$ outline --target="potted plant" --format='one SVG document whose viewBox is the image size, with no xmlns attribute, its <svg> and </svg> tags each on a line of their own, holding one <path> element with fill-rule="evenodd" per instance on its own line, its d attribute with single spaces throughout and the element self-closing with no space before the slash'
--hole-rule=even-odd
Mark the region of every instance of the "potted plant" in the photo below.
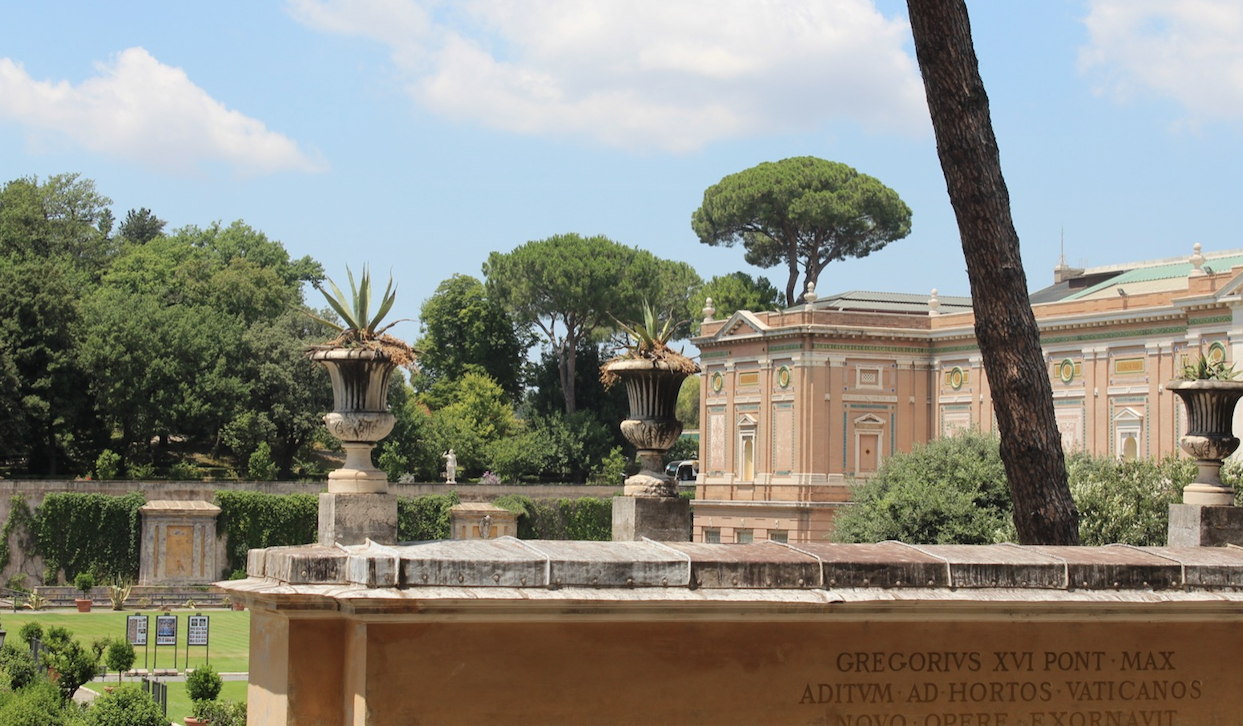
<svg viewBox="0 0 1243 726">
<path fill-rule="evenodd" d="M 371 452 L 376 443 L 391 432 L 396 418 L 388 411 L 387 400 L 390 377 L 396 366 L 413 367 L 416 355 L 410 345 L 386 333 L 399 320 L 380 327 L 396 299 L 391 276 L 375 313 L 369 312 L 372 299 L 371 279 L 365 267 L 357 285 L 351 270 L 347 269 L 350 285 L 348 296 L 329 278 L 332 294 L 320 288 L 329 305 L 343 319 L 341 324 L 314 315 L 310 316 L 338 331 L 338 335 L 326 344 L 313 346 L 306 351 L 309 358 L 324 365 L 331 378 L 334 397 L 334 410 L 323 418 L 330 432 L 341 441 L 346 453 L 345 465 L 329 474 L 329 492 L 360 493 L 387 491 L 387 477 L 371 463 Z"/>
<path fill-rule="evenodd" d="M 95 585 L 95 578 L 91 573 L 87 572 L 77 573 L 74 579 L 74 587 L 82 593 L 82 597 L 74 600 L 75 604 L 79 613 L 86 613 L 90 612 L 92 603 L 91 592 Z"/>
<path fill-rule="evenodd" d="M 186 678 L 186 688 L 193 705 L 192 709 L 193 716 L 187 718 L 185 726 L 195 726 L 212 722 L 207 704 L 214 703 L 222 688 L 223 684 L 221 677 L 207 664 L 187 673 Z"/>
<path fill-rule="evenodd" d="M 1235 406 L 1243 395 L 1243 381 L 1234 380 L 1238 375 L 1233 365 L 1227 366 L 1222 360 L 1211 360 L 1202 355 L 1197 360 L 1187 365 L 1178 379 L 1166 384 L 1166 389 L 1176 394 L 1184 403 L 1187 415 L 1187 433 L 1179 439 L 1180 447 L 1196 460 L 1199 471 L 1196 480 L 1184 488 L 1184 503 L 1213 506 L 1231 506 L 1234 501 L 1234 489 L 1222 484 L 1219 473 L 1222 461 L 1239 448 L 1240 440 L 1233 433 L 1233 417 Z"/>
<path fill-rule="evenodd" d="M 625 353 L 606 362 L 601 368 L 601 380 L 607 388 L 620 381 L 625 384 L 630 408 L 629 417 L 621 423 L 622 434 L 636 447 L 641 468 L 640 473 L 625 480 L 625 495 L 644 497 L 677 497 L 676 483 L 663 473 L 662 456 L 681 436 L 682 424 L 676 417 L 676 404 L 682 383 L 688 375 L 698 372 L 699 366 L 680 352 L 670 348 L 668 344 L 676 327 L 670 318 L 661 324 L 651 306 L 645 301 L 643 306 L 644 320 L 642 324 L 628 324 L 615 320 L 631 339 Z"/>
</svg>

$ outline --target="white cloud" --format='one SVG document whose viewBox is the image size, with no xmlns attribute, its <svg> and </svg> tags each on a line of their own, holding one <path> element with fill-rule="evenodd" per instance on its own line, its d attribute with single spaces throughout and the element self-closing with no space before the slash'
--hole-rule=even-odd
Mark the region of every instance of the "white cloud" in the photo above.
<svg viewBox="0 0 1243 726">
<path fill-rule="evenodd" d="M 314 29 L 370 38 L 388 45 L 396 66 L 406 74 L 413 97 L 441 115 L 518 133 L 587 135 L 617 147 L 689 151 L 720 139 L 813 129 L 829 120 L 847 119 L 871 129 L 921 134 L 929 127 L 919 70 L 906 48 L 910 36 L 905 19 L 885 19 L 868 0 L 632 0 L 621 2 L 585 2 L 578 0 L 362 0 L 288 0 L 290 14 Z"/>
<path fill-rule="evenodd" d="M 1189 115 L 1186 121 L 1193 125 L 1208 121 L 1243 121 L 1243 3 L 1233 0 L 1091 0 L 1085 22 L 1091 39 L 1080 55 L 1080 67 L 1095 74 L 1099 89 L 1126 101 L 1146 93 L 1169 97 L 1181 104 Z"/>
<path fill-rule="evenodd" d="M 221 162 L 233 167 L 240 174 L 261 174 L 287 170 L 314 172 L 325 167 L 322 160 L 308 156 L 288 136 L 268 130 L 262 122 L 227 108 L 193 83 L 182 69 L 161 64 L 140 46 L 122 51 L 108 64 L 96 64 L 98 74 L 75 86 L 63 81 L 57 83 L 33 80 L 20 63 L 0 57 L 0 116 L 12 119 L 28 127 L 35 138 L 52 131 L 92 151 L 127 159 L 164 171 L 187 173 L 203 162 Z"/>
</svg>

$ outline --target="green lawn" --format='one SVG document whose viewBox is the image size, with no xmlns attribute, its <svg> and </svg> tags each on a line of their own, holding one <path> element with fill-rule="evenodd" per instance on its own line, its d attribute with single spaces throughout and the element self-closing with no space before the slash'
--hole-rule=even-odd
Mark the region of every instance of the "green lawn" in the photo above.
<svg viewBox="0 0 1243 726">
<path fill-rule="evenodd" d="M 181 670 L 208 662 L 218 672 L 248 672 L 249 612 L 220 609 L 187 610 L 179 609 L 166 614 L 178 616 L 178 645 L 176 649 L 176 669 Z M 144 648 L 135 645 L 136 657 L 135 668 L 174 668 L 174 648 L 170 646 L 158 648 L 154 648 L 156 611 L 116 611 L 95 609 L 90 614 L 67 610 L 27 611 L 0 614 L 0 623 L 10 639 L 17 640 L 20 628 L 27 622 L 37 621 L 46 628 L 55 624 L 69 629 L 77 640 L 86 645 L 99 638 L 124 638 L 126 634 L 126 616 L 138 614 L 148 615 L 148 643 L 144 667 Z M 189 648 L 188 663 L 186 649 L 187 616 L 200 613 L 210 617 L 209 648 L 197 646 Z"/>
</svg>

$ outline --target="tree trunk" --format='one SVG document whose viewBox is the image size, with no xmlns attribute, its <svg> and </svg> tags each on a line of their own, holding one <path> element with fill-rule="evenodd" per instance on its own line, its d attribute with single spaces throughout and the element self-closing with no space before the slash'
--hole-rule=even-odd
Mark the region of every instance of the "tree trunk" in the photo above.
<svg viewBox="0 0 1243 726">
<path fill-rule="evenodd" d="M 577 340 L 568 335 L 563 339 L 561 348 L 558 352 L 559 362 L 559 371 L 565 403 L 565 414 L 570 415 L 576 411 L 576 397 L 575 392 Z"/>
<path fill-rule="evenodd" d="M 1001 442 L 1001 452 L 1014 504 L 1014 519 L 1022 544 L 1078 545 L 1078 515 L 1069 491 L 1063 453 L 1053 411 L 1051 386 L 1035 319 L 1027 294 L 1027 285 L 985 92 L 974 51 L 966 6 L 964 0 L 907 0 L 918 62 L 923 76 L 938 152 L 958 225 L 967 266 L 975 314 L 975 329 L 994 403 Z"/>
</svg>

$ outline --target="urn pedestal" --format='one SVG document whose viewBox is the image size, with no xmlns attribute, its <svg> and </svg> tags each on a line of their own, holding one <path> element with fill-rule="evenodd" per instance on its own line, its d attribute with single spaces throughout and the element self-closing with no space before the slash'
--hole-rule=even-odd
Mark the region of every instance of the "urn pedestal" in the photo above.
<svg viewBox="0 0 1243 726">
<path fill-rule="evenodd" d="M 318 532 L 320 544 L 362 544 L 366 539 L 391 544 L 397 541 L 397 498 L 388 491 L 387 475 L 372 464 L 371 454 L 376 444 L 391 432 L 396 418 L 388 411 L 387 402 L 389 382 L 395 365 L 383 351 L 366 348 L 334 348 L 313 351 L 309 358 L 324 365 L 330 375 L 334 397 L 334 410 L 323 417 L 329 432 L 341 442 L 347 458 L 342 467 L 329 473 L 328 492 L 320 495 Z"/>
<path fill-rule="evenodd" d="M 621 432 L 636 447 L 641 471 L 625 480 L 623 496 L 613 498 L 613 541 L 632 541 L 646 537 L 658 541 L 689 541 L 691 533 L 691 510 L 689 501 L 678 496 L 676 481 L 663 472 L 663 455 L 676 443 L 683 429 L 675 414 L 678 394 L 687 374 L 671 368 L 661 361 L 643 360 L 622 360 L 609 363 L 606 367 L 625 384 L 630 407 L 629 418 L 621 422 Z"/>
<path fill-rule="evenodd" d="M 1233 435 L 1233 414 L 1237 403 L 1243 396 L 1243 381 L 1209 380 L 1180 381 L 1168 383 L 1166 388 L 1179 396 L 1185 404 L 1187 416 L 1187 433 L 1179 439 L 1180 447 L 1195 459 L 1199 470 L 1196 481 L 1184 487 L 1183 504 L 1170 504 L 1167 543 L 1172 547 L 1243 545 L 1243 508 L 1234 507 L 1235 491 L 1221 482 L 1219 472 L 1223 461 L 1238 449 L 1241 440 Z"/>
</svg>

